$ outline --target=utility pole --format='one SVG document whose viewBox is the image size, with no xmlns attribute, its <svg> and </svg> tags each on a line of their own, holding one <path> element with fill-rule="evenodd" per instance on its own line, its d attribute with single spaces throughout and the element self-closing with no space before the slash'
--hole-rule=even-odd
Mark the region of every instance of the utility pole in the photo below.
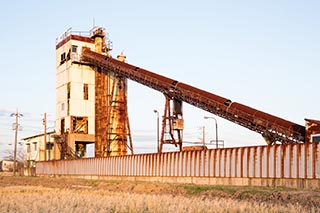
<svg viewBox="0 0 320 213">
<path fill-rule="evenodd" d="M 16 161 L 17 149 L 17 139 L 19 127 L 19 125 L 18 121 L 19 117 L 22 117 L 23 115 L 18 113 L 18 109 L 16 109 L 16 113 L 12 113 L 11 116 L 15 116 L 15 123 L 14 128 L 15 132 L 14 151 L 14 163 L 13 174 L 15 177 L 16 173 L 16 163 L 17 159 Z"/>
<path fill-rule="evenodd" d="M 44 113 L 43 123 L 44 127 L 44 160 L 46 160 L 47 148 L 47 130 L 46 132 L 47 128 L 47 120 L 46 113 Z"/>
<path fill-rule="evenodd" d="M 216 148 L 218 148 L 218 126 L 217 119 L 213 117 L 204 116 L 204 119 L 213 119 L 215 122 L 215 130 L 216 134 L 215 132 L 216 140 L 215 139 L 216 142 Z"/>
<path fill-rule="evenodd" d="M 155 111 L 153 112 L 157 114 L 157 152 L 158 154 L 160 150 L 159 149 L 159 112 L 157 110 L 153 110 Z"/>
</svg>

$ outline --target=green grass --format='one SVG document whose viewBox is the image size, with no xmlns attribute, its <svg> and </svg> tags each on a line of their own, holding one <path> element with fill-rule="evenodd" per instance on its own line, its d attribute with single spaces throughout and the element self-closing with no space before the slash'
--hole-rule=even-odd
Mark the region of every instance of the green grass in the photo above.
<svg viewBox="0 0 320 213">
<path fill-rule="evenodd" d="M 249 188 L 243 191 L 241 191 L 241 195 L 266 195 L 270 193 L 268 190 L 266 190 L 258 188 Z"/>
<path fill-rule="evenodd" d="M 227 186 L 215 185 L 211 186 L 207 185 L 203 185 L 187 184 L 177 186 L 183 188 L 185 191 L 186 189 L 187 194 L 194 195 L 196 195 L 206 191 L 221 191 L 226 193 L 231 194 L 235 193 L 237 190 L 235 187 Z"/>
<path fill-rule="evenodd" d="M 277 188 L 269 187 L 259 187 L 251 186 L 253 187 L 235 186 L 214 185 L 205 185 L 185 184 L 180 184 L 176 187 L 185 189 L 187 193 L 187 194 L 194 195 L 201 194 L 202 192 L 209 191 L 217 191 L 222 192 L 228 194 L 234 194 L 238 192 L 239 194 L 246 195 L 265 195 L 276 192 L 283 192 L 296 191 L 297 189 L 282 187 L 275 187 Z"/>
</svg>

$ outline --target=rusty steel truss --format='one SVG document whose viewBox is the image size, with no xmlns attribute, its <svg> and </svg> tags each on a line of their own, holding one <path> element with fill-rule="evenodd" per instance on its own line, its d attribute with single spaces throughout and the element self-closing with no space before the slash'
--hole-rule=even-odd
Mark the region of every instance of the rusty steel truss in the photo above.
<svg viewBox="0 0 320 213">
<path fill-rule="evenodd" d="M 162 129 L 159 150 L 161 153 L 163 149 L 163 145 L 166 144 L 174 145 L 175 147 L 179 147 L 179 150 L 182 151 L 182 142 L 183 144 L 182 137 L 183 126 L 182 111 L 182 102 L 178 100 L 165 96 L 166 101 L 165 102 L 165 106 L 164 113 L 162 121 Z M 176 106 L 179 105 L 179 107 Z"/>
<path fill-rule="evenodd" d="M 300 125 L 249 107 L 244 105 L 205 91 L 177 81 L 132 65 L 117 60 L 105 55 L 94 52 L 89 49 L 84 47 L 82 51 L 82 55 L 81 60 L 108 72 L 112 72 L 116 75 L 127 78 L 154 89 L 161 92 L 171 99 L 176 99 L 190 104 L 228 120 L 258 133 L 262 135 L 268 144 L 275 144 L 277 141 L 283 144 L 300 143 L 305 142 L 305 127 Z"/>
</svg>

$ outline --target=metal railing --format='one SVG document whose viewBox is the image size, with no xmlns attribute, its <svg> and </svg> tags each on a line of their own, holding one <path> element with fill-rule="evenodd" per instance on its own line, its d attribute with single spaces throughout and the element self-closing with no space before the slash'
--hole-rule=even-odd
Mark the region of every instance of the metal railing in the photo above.
<svg viewBox="0 0 320 213">
<path fill-rule="evenodd" d="M 90 37 L 92 34 L 93 29 L 89 31 L 72 31 L 72 28 L 71 27 L 69 28 L 63 33 L 58 37 L 56 39 L 56 44 L 60 43 L 60 42 L 66 38 L 71 35 L 77 35 L 86 37 Z"/>
</svg>

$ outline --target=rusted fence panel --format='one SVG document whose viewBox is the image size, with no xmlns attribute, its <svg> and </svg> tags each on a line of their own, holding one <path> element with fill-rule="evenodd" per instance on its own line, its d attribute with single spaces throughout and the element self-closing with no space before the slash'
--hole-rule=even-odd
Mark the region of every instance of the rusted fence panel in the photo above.
<svg viewBox="0 0 320 213">
<path fill-rule="evenodd" d="M 75 160 L 52 161 L 40 162 L 36 162 L 36 174 L 41 175 L 86 175 L 109 176 L 139 176 L 162 177 L 210 177 L 233 178 L 289 178 L 320 179 L 320 148 L 318 143 L 307 143 L 305 144 L 296 144 L 231 148 L 202 150 L 181 152 L 176 152 L 157 154 L 147 154 L 120 156 L 101 158 L 91 158 Z"/>
</svg>

